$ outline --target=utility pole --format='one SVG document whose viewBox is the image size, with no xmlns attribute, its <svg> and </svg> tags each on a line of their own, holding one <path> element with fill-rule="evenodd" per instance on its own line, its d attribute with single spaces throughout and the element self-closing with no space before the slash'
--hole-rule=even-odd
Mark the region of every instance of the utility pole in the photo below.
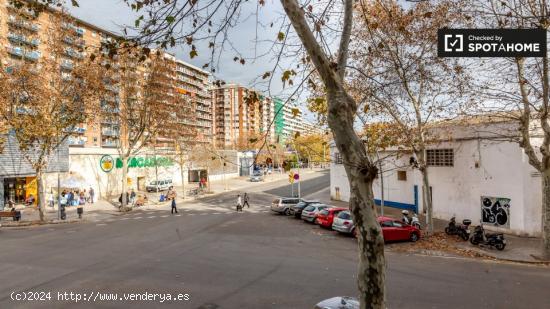
<svg viewBox="0 0 550 309">
<path fill-rule="evenodd" d="M 377 157 L 379 164 L 380 178 L 381 196 L 381 200 L 380 198 L 381 204 L 381 216 L 384 216 L 384 188 L 383 175 L 382 162 L 380 159 L 378 151 L 377 152 Z"/>
<path fill-rule="evenodd" d="M 58 144 L 56 153 L 57 155 L 58 172 L 57 173 L 57 191 L 58 199 L 57 197 L 58 203 L 58 220 L 61 220 L 61 201 L 60 182 L 60 170 L 59 153 L 59 149 L 60 145 Z"/>
</svg>

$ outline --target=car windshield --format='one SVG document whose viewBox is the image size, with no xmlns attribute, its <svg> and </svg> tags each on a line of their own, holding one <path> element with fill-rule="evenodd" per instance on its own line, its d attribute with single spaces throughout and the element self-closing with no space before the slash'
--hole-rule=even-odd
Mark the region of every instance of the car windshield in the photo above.
<svg viewBox="0 0 550 309">
<path fill-rule="evenodd" d="M 319 215 L 328 215 L 329 213 L 330 212 L 326 209 L 325 209 L 321 211 L 320 210 Z"/>
<path fill-rule="evenodd" d="M 158 183 L 155 181 L 153 181 L 149 184 L 151 185 L 155 185 Z"/>
<path fill-rule="evenodd" d="M 343 211 L 339 213 L 338 218 L 342 219 L 347 220 L 351 219 L 351 216 L 349 212 L 347 211 Z"/>
<path fill-rule="evenodd" d="M 315 206 L 310 206 L 312 205 L 308 206 L 303 210 L 306 211 L 311 211 L 315 210 Z"/>
<path fill-rule="evenodd" d="M 329 208 L 329 206 L 325 205 L 317 205 L 313 206 L 315 207 L 319 210 L 326 209 L 324 208 Z"/>
</svg>

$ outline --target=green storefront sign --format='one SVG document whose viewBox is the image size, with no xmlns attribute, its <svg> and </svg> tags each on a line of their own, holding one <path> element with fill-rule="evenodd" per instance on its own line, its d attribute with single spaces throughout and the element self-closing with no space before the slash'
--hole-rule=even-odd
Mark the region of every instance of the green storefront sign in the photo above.
<svg viewBox="0 0 550 309">
<path fill-rule="evenodd" d="M 163 157 L 131 157 L 127 160 L 128 168 L 137 168 L 160 167 L 166 167 L 174 165 L 174 163 L 171 158 Z M 108 166 L 110 161 L 111 163 L 115 161 L 115 166 L 118 170 L 123 167 L 123 163 L 121 159 L 117 157 L 114 161 L 110 155 L 104 155 L 100 160 L 100 166 L 104 172 L 110 172 L 112 169 L 112 167 Z"/>
</svg>

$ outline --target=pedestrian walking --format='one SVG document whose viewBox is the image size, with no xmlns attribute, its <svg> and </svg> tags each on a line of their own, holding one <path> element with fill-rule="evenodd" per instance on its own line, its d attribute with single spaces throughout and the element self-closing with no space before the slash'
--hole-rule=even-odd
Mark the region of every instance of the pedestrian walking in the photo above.
<svg viewBox="0 0 550 309">
<path fill-rule="evenodd" d="M 133 206 L 134 205 L 136 196 L 136 191 L 135 193 L 134 189 L 132 189 L 130 195 L 130 202 Z"/>
<path fill-rule="evenodd" d="M 246 206 L 249 208 L 250 208 L 249 201 L 249 197 L 247 193 L 244 193 L 244 198 L 243 196 L 244 202 L 243 207 Z"/>
<path fill-rule="evenodd" d="M 90 186 L 89 193 L 89 201 L 92 205 L 94 202 L 94 193 L 95 193 L 93 188 L 91 187 Z"/>
<path fill-rule="evenodd" d="M 243 209 L 242 203 L 242 199 L 240 193 L 237 198 L 237 205 L 236 207 L 237 211 L 241 211 L 242 213 L 242 207 Z"/>
<path fill-rule="evenodd" d="M 178 211 L 176 205 L 176 199 L 174 199 L 176 198 L 172 199 L 171 204 L 171 214 L 178 213 Z"/>
</svg>

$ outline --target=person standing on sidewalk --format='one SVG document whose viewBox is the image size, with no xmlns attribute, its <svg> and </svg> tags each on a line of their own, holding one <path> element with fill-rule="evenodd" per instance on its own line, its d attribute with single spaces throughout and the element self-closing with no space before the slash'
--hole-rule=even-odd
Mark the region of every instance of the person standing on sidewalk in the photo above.
<svg viewBox="0 0 550 309">
<path fill-rule="evenodd" d="M 171 202 L 171 214 L 178 213 L 177 207 L 176 206 L 176 200 L 174 197 Z"/>
<path fill-rule="evenodd" d="M 246 206 L 249 208 L 250 208 L 249 201 L 249 197 L 247 193 L 245 191 L 243 199 L 244 200 L 243 209 L 245 205 Z"/>
<path fill-rule="evenodd" d="M 94 202 L 94 193 L 95 193 L 93 188 L 91 187 L 90 186 L 89 193 L 89 203 L 93 204 Z"/>
<path fill-rule="evenodd" d="M 239 194 L 237 198 L 237 211 L 242 211 L 242 200 L 240 194 Z"/>
</svg>

